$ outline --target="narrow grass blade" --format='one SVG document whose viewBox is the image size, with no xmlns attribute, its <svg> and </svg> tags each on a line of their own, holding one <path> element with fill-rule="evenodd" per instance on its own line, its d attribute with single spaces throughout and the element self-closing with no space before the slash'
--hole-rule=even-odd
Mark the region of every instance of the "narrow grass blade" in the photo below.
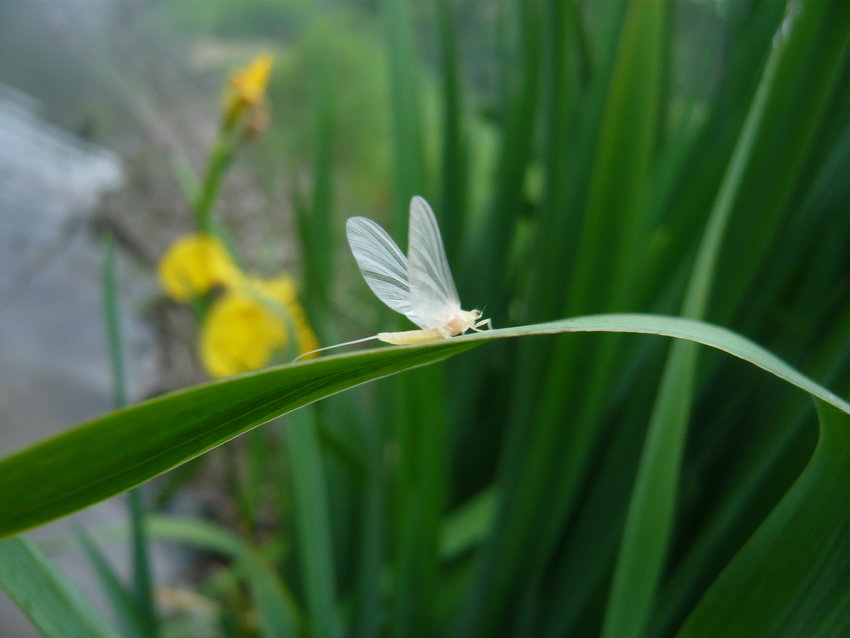
<svg viewBox="0 0 850 638">
<path fill-rule="evenodd" d="M 252 598 L 259 612 L 259 622 L 262 638 L 294 638 L 301 635 L 295 622 L 289 591 L 285 587 L 279 576 L 271 567 L 266 560 L 255 552 L 251 552 L 243 555 L 240 567 L 246 575 L 246 579 L 250 588 Z"/>
<path fill-rule="evenodd" d="M 155 638 L 159 634 L 158 619 L 154 598 L 151 568 L 144 522 L 146 511 L 143 493 L 140 488 L 130 492 L 128 499 L 131 520 L 133 529 L 132 542 L 133 598 L 138 608 L 138 616 L 144 636 Z M 103 307 L 113 383 L 114 403 L 116 408 L 124 407 L 128 401 L 127 383 L 116 276 L 115 245 L 110 237 L 105 244 L 102 285 L 103 289 Z"/>
<path fill-rule="evenodd" d="M 545 16 L 544 39 L 546 68 L 541 120 L 545 142 L 543 160 L 543 193 L 535 227 L 534 252 L 540 257 L 527 266 L 529 293 L 527 316 L 556 317 L 563 303 L 562 295 L 554 295 L 550 292 L 561 283 L 565 271 L 574 258 L 578 243 L 575 239 L 581 217 L 570 204 L 577 190 L 574 176 L 579 162 L 570 161 L 578 154 L 574 138 L 577 134 L 574 118 L 579 110 L 581 93 L 581 71 L 583 53 L 578 45 L 584 26 L 581 21 L 581 14 L 573 0 L 565 2 L 548 2 Z"/>
<path fill-rule="evenodd" d="M 464 124 L 464 114 L 462 94 L 461 69 L 457 48 L 458 39 L 452 0 L 436 0 L 437 23 L 439 27 L 440 63 L 442 90 L 442 124 L 443 136 L 441 157 L 442 199 L 437 212 L 445 243 L 445 248 L 449 261 L 453 262 L 463 243 L 463 225 L 467 203 L 468 153 Z"/>
<path fill-rule="evenodd" d="M 131 595 L 127 590 L 103 553 L 91 537 L 82 529 L 78 529 L 76 534 L 100 583 L 101 587 L 108 599 L 112 610 L 119 622 L 123 633 L 127 638 L 144 638 L 147 630 L 146 624 L 140 615 L 136 603 Z"/>
<path fill-rule="evenodd" d="M 291 415 L 284 433 L 287 450 L 287 464 L 291 471 L 291 481 L 293 492 L 294 521 L 297 526 L 297 554 L 306 590 L 308 615 L 311 620 L 311 634 L 317 638 L 335 638 L 343 634 L 337 608 L 333 553 L 328 506 L 323 465 L 317 430 L 311 416 L 311 410 L 302 410 Z"/>
<path fill-rule="evenodd" d="M 107 341 L 113 385 L 113 402 L 116 408 L 124 407 L 127 403 L 126 371 L 123 354 L 122 334 L 116 280 L 115 243 L 114 238 L 110 237 L 104 241 L 104 248 L 102 274 L 103 314 L 107 337 Z"/>
<path fill-rule="evenodd" d="M 197 200 L 200 192 L 200 181 L 184 151 L 178 147 L 173 150 L 171 157 L 171 164 L 174 176 L 183 198 L 186 204 L 190 205 Z"/>
<path fill-rule="evenodd" d="M 357 415 L 357 407 L 353 401 L 346 404 L 348 422 L 354 424 L 360 432 L 365 459 L 364 485 L 359 506 L 360 515 L 357 531 L 360 539 L 357 545 L 355 567 L 357 575 L 354 585 L 353 599 L 355 603 L 350 626 L 352 635 L 373 638 L 379 637 L 383 623 L 382 579 L 387 531 L 385 523 L 386 516 L 385 461 L 385 448 L 381 429 Z"/>
<path fill-rule="evenodd" d="M 118 634 L 110 628 L 66 577 L 58 571 L 33 543 L 21 536 L 0 543 L 0 585 L 46 638 L 118 638 Z"/>
<path fill-rule="evenodd" d="M 488 488 L 475 496 L 454 511 L 445 519 L 441 533 L 440 546 L 441 557 L 445 560 L 453 559 L 469 549 L 482 539 L 491 526 L 498 496 L 493 488 Z"/>
<path fill-rule="evenodd" d="M 487 223 L 483 225 L 471 237 L 473 246 L 463 255 L 465 259 L 458 274 L 460 290 L 474 289 L 481 300 L 486 300 L 495 307 L 491 314 L 498 321 L 505 305 L 505 278 L 508 262 L 505 258 L 510 252 L 523 204 L 524 185 L 529 167 L 533 161 L 535 134 L 535 119 L 540 84 L 539 63 L 540 10 L 538 4 L 506 0 L 503 21 L 505 55 L 501 63 L 507 68 L 501 89 L 500 117 L 503 121 L 497 160 L 495 180 L 488 206 Z"/>
<path fill-rule="evenodd" d="M 330 315 L 328 304 L 332 296 L 330 290 L 334 270 L 335 240 L 332 224 L 334 208 L 333 157 L 335 131 L 331 83 L 327 79 L 326 65 L 321 65 L 321 73 L 326 80 L 322 82 L 318 118 L 318 135 L 316 155 L 313 170 L 313 181 L 312 197 L 309 204 L 293 196 L 298 231 L 301 239 L 304 278 L 304 298 L 312 323 L 321 337 L 325 334 L 324 318 Z"/>
<path fill-rule="evenodd" d="M 737 258 L 720 260 L 716 277 L 726 285 L 714 297 L 711 317 L 725 321 L 741 304 L 772 244 L 775 235 L 787 218 L 788 208 L 808 160 L 818 158 L 820 151 L 812 146 L 824 120 L 824 115 L 834 95 L 840 100 L 847 90 L 837 83 L 847 62 L 847 50 L 850 39 L 850 4 L 843 2 L 822 2 L 817 0 L 788 3 L 785 18 L 775 37 L 771 58 L 775 59 L 777 80 L 772 87 L 756 132 L 754 160 L 744 166 L 744 186 L 735 195 L 735 207 L 740 213 L 737 232 L 729 234 L 724 250 Z M 764 189 L 762 184 L 773 184 L 772 188 Z"/>
<path fill-rule="evenodd" d="M 445 399 L 442 369 L 435 367 L 417 371 L 399 380 L 395 409 L 395 425 L 398 456 L 395 466 L 394 549 L 394 571 L 396 602 L 393 617 L 395 635 L 407 638 L 432 636 L 436 629 L 433 608 L 439 590 L 440 566 L 438 558 L 440 523 L 445 505 L 448 472 L 447 427 L 444 411 Z"/>
<path fill-rule="evenodd" d="M 442 512 L 445 475 L 432 471 L 445 465 L 445 450 L 430 444 L 445 437 L 446 420 L 433 418 L 433 413 L 442 410 L 442 369 L 434 368 L 409 375 L 395 384 L 393 402 L 394 415 L 390 418 L 394 428 L 398 454 L 395 465 L 398 478 L 391 521 L 393 555 L 392 573 L 395 581 L 390 635 L 412 638 L 429 634 L 430 611 L 437 586 L 437 533 Z M 429 193 L 429 177 L 425 159 L 427 141 L 422 132 L 424 123 L 416 51 L 416 35 L 410 15 L 417 4 L 406 0 L 383 0 L 387 25 L 394 150 L 394 227 L 402 236 L 406 234 L 410 196 Z"/>
<path fill-rule="evenodd" d="M 391 110 L 393 126 L 394 155 L 396 159 L 393 227 L 401 236 L 406 236 L 408 208 L 411 195 L 427 193 L 424 141 L 422 135 L 422 121 L 420 103 L 420 95 L 417 84 L 418 77 L 415 50 L 415 39 L 410 18 L 410 0 L 383 0 L 387 33 L 390 70 Z"/>
</svg>

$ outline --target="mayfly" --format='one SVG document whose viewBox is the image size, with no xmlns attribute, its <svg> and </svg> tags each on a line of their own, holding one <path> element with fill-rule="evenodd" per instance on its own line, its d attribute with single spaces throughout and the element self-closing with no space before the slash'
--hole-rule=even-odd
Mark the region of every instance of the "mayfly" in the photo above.
<svg viewBox="0 0 850 638">
<path fill-rule="evenodd" d="M 483 327 L 492 328 L 491 319 L 482 319 L 481 310 L 463 310 L 448 264 L 439 229 L 432 209 L 422 197 L 414 196 L 410 203 L 408 255 L 404 254 L 384 229 L 372 220 L 359 216 L 349 218 L 346 225 L 347 237 L 353 255 L 366 282 L 375 295 L 390 308 L 410 319 L 420 329 L 397 332 L 382 332 L 377 335 L 328 347 L 321 350 L 360 343 L 374 339 L 396 345 L 408 345 L 452 337 L 470 330 L 479 331 Z"/>
</svg>

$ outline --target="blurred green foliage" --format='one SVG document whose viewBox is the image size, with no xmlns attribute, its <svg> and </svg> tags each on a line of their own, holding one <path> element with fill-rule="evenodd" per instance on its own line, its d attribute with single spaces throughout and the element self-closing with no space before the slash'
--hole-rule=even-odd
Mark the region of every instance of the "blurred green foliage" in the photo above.
<svg viewBox="0 0 850 638">
<path fill-rule="evenodd" d="M 337 141 L 334 145 L 332 159 L 335 176 L 344 200 L 357 210 L 370 210 L 388 199 L 390 133 L 386 113 L 388 82 L 385 56 L 379 25 L 361 16 L 347 12 L 337 12 L 332 16 L 320 15 L 314 18 L 282 52 L 270 89 L 270 98 L 274 109 L 270 134 L 265 142 L 264 153 L 278 172 L 311 166 L 316 152 L 320 124 L 318 107 L 325 99 L 331 104 L 329 124 Z"/>
<path fill-rule="evenodd" d="M 163 4 L 163 16 L 200 37 L 273 39 L 281 63 L 272 82 L 273 126 L 263 151 L 269 172 L 292 185 L 307 308 L 324 344 L 400 326 L 369 296 L 340 240 L 346 216 L 365 213 L 381 220 L 404 247 L 409 197 L 422 194 L 434 204 L 465 308 L 482 307 L 498 327 L 603 312 L 652 312 L 710 320 L 755 340 L 843 396 L 850 390 L 849 184 L 850 158 L 850 4 L 824 1 L 504 0 L 498 3 L 391 0 L 347 6 L 256 1 Z M 230 574 L 250 585 L 221 598 L 222 635 L 389 636 L 536 636 L 545 637 L 840 636 L 850 632 L 846 612 L 848 446 L 845 417 L 820 405 L 820 432 L 808 400 L 732 360 L 645 336 L 570 336 L 506 341 L 324 402 L 284 419 L 275 446 L 254 438 L 246 468 L 233 470 L 252 504 L 240 514 L 246 548 L 230 551 Z M 299 372 L 289 368 L 220 386 L 253 406 L 242 390 Z M 307 397 L 344 367 L 331 361 L 302 394 L 262 399 L 264 405 Z M 274 510 L 273 523 L 260 534 L 258 502 Z M 189 527 L 182 539 L 202 546 L 206 530 Z M 178 463 L 184 452 L 176 443 L 164 455 Z M 173 418 L 191 434 L 194 416 Z"/>
<path fill-rule="evenodd" d="M 298 33 L 303 26 L 310 12 L 310 3 L 299 0 L 221 0 L 212 2 L 160 2 L 155 8 L 164 23 L 197 36 L 254 41 L 259 38 L 275 41 L 288 38 Z"/>
</svg>

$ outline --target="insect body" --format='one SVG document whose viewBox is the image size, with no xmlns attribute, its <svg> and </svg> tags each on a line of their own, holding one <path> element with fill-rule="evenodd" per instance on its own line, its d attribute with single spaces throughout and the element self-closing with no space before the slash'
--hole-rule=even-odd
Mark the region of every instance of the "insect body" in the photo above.
<svg viewBox="0 0 850 638">
<path fill-rule="evenodd" d="M 491 327 L 490 320 L 482 320 L 480 310 L 462 310 L 446 257 L 438 226 L 433 211 L 423 198 L 414 196 L 410 206 L 408 253 L 406 257 L 385 231 L 379 225 L 365 217 L 351 217 L 347 223 L 347 237 L 354 257 L 366 282 L 379 299 L 392 309 L 406 316 L 421 329 L 417 330 L 377 334 L 378 340 L 397 345 L 419 343 L 459 335 L 471 329 L 476 331 L 483 326 Z"/>
<path fill-rule="evenodd" d="M 434 214 L 424 198 L 414 196 L 410 206 L 408 254 L 404 255 L 389 235 L 374 221 L 361 216 L 349 218 L 346 227 L 348 240 L 352 253 L 367 284 L 379 299 L 392 309 L 407 317 L 421 329 L 398 332 L 383 332 L 371 337 L 332 346 L 331 348 L 377 339 L 395 345 L 407 345 L 452 337 L 470 330 L 478 331 L 483 327 L 491 328 L 491 320 L 482 318 L 481 310 L 462 310 Z"/>
</svg>

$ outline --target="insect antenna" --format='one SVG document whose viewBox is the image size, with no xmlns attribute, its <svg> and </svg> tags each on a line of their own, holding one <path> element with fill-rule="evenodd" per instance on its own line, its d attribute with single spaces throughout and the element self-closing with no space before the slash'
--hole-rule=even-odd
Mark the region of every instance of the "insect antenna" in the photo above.
<svg viewBox="0 0 850 638">
<path fill-rule="evenodd" d="M 297 362 L 305 357 L 319 352 L 346 346 L 365 342 L 378 339 L 377 335 L 337 344 L 313 350 L 302 354 L 295 358 L 292 362 Z"/>
</svg>

